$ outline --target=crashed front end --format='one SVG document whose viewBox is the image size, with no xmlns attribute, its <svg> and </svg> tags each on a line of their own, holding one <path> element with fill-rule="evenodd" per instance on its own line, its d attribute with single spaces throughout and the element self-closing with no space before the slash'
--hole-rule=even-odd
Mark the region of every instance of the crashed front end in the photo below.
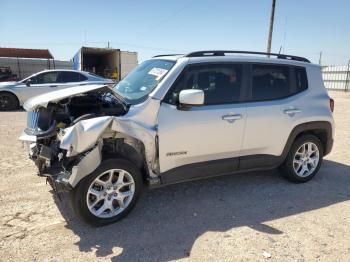
<svg viewBox="0 0 350 262">
<path fill-rule="evenodd" d="M 145 162 L 151 176 L 156 177 L 157 169 L 154 152 L 156 132 L 150 128 L 146 128 L 135 121 L 124 116 L 130 109 L 124 105 L 107 89 L 104 87 L 84 93 L 80 93 L 67 97 L 48 98 L 49 102 L 36 105 L 29 108 L 26 128 L 19 139 L 29 144 L 29 156 L 34 162 L 38 169 L 38 175 L 46 178 L 55 191 L 67 190 L 74 188 L 80 180 L 94 171 L 102 161 L 104 151 L 108 150 L 107 143 L 110 148 L 117 148 L 120 143 L 127 143 L 145 156 Z"/>
<path fill-rule="evenodd" d="M 75 123 L 71 126 L 65 128 L 63 123 L 54 121 L 50 126 L 43 127 L 40 123 L 47 123 L 47 108 L 41 108 L 33 112 L 28 112 L 28 125 L 19 139 L 29 142 L 29 157 L 34 162 L 38 169 L 38 175 L 46 178 L 54 190 L 58 191 L 72 188 L 80 181 L 76 180 L 84 174 L 89 174 L 101 163 L 101 152 L 104 138 L 100 138 L 101 134 L 109 125 L 111 117 L 102 117 L 87 119 L 89 126 L 86 130 L 79 130 L 89 135 L 90 144 L 77 145 L 77 141 L 81 135 L 77 132 L 82 123 L 80 122 Z M 96 129 L 102 130 L 97 133 L 91 129 L 92 125 Z M 91 135 L 95 132 L 95 136 Z"/>
</svg>

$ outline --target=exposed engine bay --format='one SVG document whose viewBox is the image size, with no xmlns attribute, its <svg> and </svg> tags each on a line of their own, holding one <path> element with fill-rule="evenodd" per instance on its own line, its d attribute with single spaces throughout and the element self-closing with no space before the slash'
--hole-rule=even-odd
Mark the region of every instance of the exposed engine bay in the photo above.
<svg viewBox="0 0 350 262">
<path fill-rule="evenodd" d="M 38 175 L 50 178 L 65 177 L 65 172 L 67 172 L 67 176 L 71 174 L 72 167 L 78 163 L 88 152 L 86 152 L 82 155 L 70 156 L 65 149 L 60 148 L 61 141 L 66 129 L 73 126 L 79 122 L 85 120 L 107 116 L 121 116 L 127 113 L 129 106 L 115 96 L 112 92 L 107 89 L 99 89 L 91 92 L 80 94 L 60 100 L 56 102 L 51 102 L 45 107 L 40 107 L 28 113 L 27 126 L 24 133 L 30 136 L 36 137 L 35 143 L 30 143 L 30 157 L 35 163 L 38 168 Z M 53 180 L 49 179 L 51 186 Z"/>
<path fill-rule="evenodd" d="M 111 92 L 100 91 L 96 91 L 84 94 L 81 94 L 61 100 L 55 103 L 49 103 L 47 107 L 42 107 L 31 112 L 28 112 L 28 125 L 25 131 L 26 134 L 41 137 L 46 137 L 54 135 L 59 128 L 65 128 L 75 124 L 80 120 L 103 116 L 120 116 L 126 114 L 128 109 L 128 106 L 122 104 Z"/>
</svg>

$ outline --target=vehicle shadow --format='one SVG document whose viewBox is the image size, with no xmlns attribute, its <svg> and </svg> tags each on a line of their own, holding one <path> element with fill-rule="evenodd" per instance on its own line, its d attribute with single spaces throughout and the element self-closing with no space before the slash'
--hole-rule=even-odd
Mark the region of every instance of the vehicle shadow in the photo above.
<svg viewBox="0 0 350 262">
<path fill-rule="evenodd" d="M 65 201 L 56 201 L 61 212 L 67 221 L 67 227 L 81 238 L 76 244 L 82 252 L 90 252 L 95 250 L 97 257 L 112 256 L 112 260 L 131 261 L 147 260 L 152 261 L 165 261 L 183 258 L 188 256 L 196 239 L 208 231 L 224 232 L 236 227 L 247 226 L 255 230 L 271 234 L 283 234 L 280 229 L 267 226 L 264 222 L 317 209 L 345 201 L 350 200 L 350 166 L 331 161 L 325 160 L 320 172 L 312 181 L 302 184 L 293 184 L 280 177 L 278 171 L 246 173 L 174 185 L 146 192 L 141 198 L 135 209 L 124 219 L 114 224 L 99 228 L 93 228 L 76 220 Z M 115 247 L 123 249 L 121 254 L 113 255 L 113 251 Z"/>
</svg>

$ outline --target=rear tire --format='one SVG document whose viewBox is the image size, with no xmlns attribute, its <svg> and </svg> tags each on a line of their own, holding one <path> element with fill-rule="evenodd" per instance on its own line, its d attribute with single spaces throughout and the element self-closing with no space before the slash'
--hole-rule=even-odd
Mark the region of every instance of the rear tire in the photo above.
<svg viewBox="0 0 350 262">
<path fill-rule="evenodd" d="M 322 163 L 323 157 L 323 147 L 321 142 L 316 136 L 312 135 L 305 135 L 296 139 L 293 144 L 285 160 L 280 169 L 283 175 L 289 180 L 293 182 L 299 183 L 306 182 L 313 178 L 319 170 Z"/>
<path fill-rule="evenodd" d="M 10 93 L 6 92 L 2 92 L 1 94 L 0 92 L 0 111 L 10 111 L 18 108 L 19 106 L 18 100 L 16 96 Z"/>
<path fill-rule="evenodd" d="M 124 159 L 108 159 L 100 164 L 100 166 L 92 173 L 81 180 L 71 193 L 71 202 L 74 210 L 79 219 L 93 226 L 103 226 L 118 221 L 127 215 L 134 207 L 142 191 L 143 185 L 142 175 L 137 167 L 129 161 Z"/>
</svg>

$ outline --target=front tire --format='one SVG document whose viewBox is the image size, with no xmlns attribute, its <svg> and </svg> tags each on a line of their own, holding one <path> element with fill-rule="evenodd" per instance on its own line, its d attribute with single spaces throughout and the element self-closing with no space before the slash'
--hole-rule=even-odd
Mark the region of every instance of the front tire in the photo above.
<svg viewBox="0 0 350 262">
<path fill-rule="evenodd" d="M 110 159 L 101 163 L 99 167 L 92 173 L 80 181 L 71 193 L 71 202 L 74 210 L 79 219 L 93 226 L 103 226 L 117 221 L 126 216 L 134 207 L 141 193 L 143 186 L 143 182 L 141 174 L 138 168 L 128 160 L 120 159 Z"/>
<path fill-rule="evenodd" d="M 291 181 L 299 183 L 303 182 L 307 182 L 315 176 L 319 170 L 322 163 L 323 157 L 323 147 L 321 142 L 316 136 L 312 135 L 305 135 L 296 139 L 293 144 L 284 162 L 281 167 L 281 170 L 284 176 Z"/>
</svg>

